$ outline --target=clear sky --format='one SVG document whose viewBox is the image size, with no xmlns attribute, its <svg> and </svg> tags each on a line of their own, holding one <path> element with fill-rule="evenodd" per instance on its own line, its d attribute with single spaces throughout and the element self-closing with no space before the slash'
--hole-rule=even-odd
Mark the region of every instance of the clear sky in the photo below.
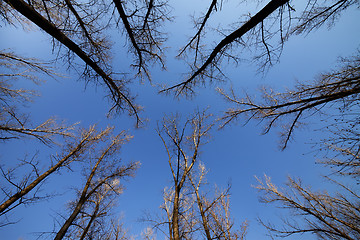
<svg viewBox="0 0 360 240">
<path fill-rule="evenodd" d="M 325 27 L 306 36 L 294 36 L 286 43 L 279 63 L 270 69 L 265 76 L 256 73 L 257 66 L 245 62 L 236 66 L 230 64 L 226 68 L 229 80 L 225 85 L 215 84 L 198 89 L 199 93 L 195 98 L 176 100 L 171 96 L 157 94 L 158 89 L 147 82 L 134 81 L 131 88 L 138 95 L 137 102 L 144 107 L 144 116 L 149 120 L 143 128 L 135 129 L 133 119 L 124 114 L 111 120 L 105 116 L 109 107 L 102 88 L 85 84 L 74 71 L 68 71 L 59 61 L 56 65 L 56 70 L 66 76 L 57 80 L 49 79 L 39 86 L 25 85 L 40 90 L 41 96 L 24 110 L 31 113 L 34 122 L 41 122 L 53 115 L 70 123 L 80 122 L 83 128 L 95 123 L 101 128 L 111 125 L 115 125 L 117 131 L 125 130 L 135 137 L 122 149 L 122 158 L 125 162 L 132 160 L 141 161 L 141 167 L 137 172 L 136 177 L 125 183 L 126 190 L 120 198 L 118 210 L 131 234 L 138 235 L 147 226 L 139 221 L 144 211 L 157 213 L 162 202 L 162 189 L 170 184 L 170 174 L 165 150 L 155 130 L 157 122 L 162 120 L 164 114 L 179 113 L 184 119 L 197 108 L 201 109 L 208 108 L 217 117 L 229 106 L 214 89 L 218 86 L 228 87 L 231 83 L 235 89 L 253 91 L 263 84 L 278 88 L 291 87 L 295 80 L 310 80 L 317 74 L 336 66 L 336 61 L 339 56 L 350 56 L 358 49 L 360 36 L 359 11 L 351 10 L 343 14 L 335 26 L 329 29 Z M 201 160 L 209 170 L 207 177 L 210 183 L 225 187 L 228 182 L 232 183 L 231 209 L 236 225 L 247 219 L 250 225 L 247 240 L 266 239 L 264 230 L 256 220 L 257 216 L 274 221 L 282 212 L 272 206 L 264 205 L 258 201 L 259 193 L 251 186 L 256 184 L 255 176 L 269 175 L 278 186 L 284 183 L 287 175 L 303 177 L 305 184 L 311 184 L 314 189 L 321 188 L 325 185 L 320 175 L 329 173 L 316 164 L 311 143 L 322 132 L 316 131 L 316 117 L 305 129 L 295 132 L 295 139 L 284 152 L 279 150 L 279 136 L 276 128 L 266 135 L 261 135 L 263 125 L 253 122 L 243 126 L 241 121 L 222 130 L 213 129 L 211 141 L 202 148 Z M 74 197 L 71 185 L 83 184 L 77 173 L 68 173 L 52 177 L 46 182 L 46 186 L 63 195 L 30 206 L 17 208 L 11 217 L 20 220 L 17 224 L 0 228 L 0 240 L 21 239 L 36 239 L 36 232 L 51 231 L 54 225 L 53 217 L 64 211 L 66 203 Z M 183 73 L 188 71 L 182 62 L 173 57 L 174 51 L 178 50 L 187 38 L 194 32 L 189 15 L 201 9 L 205 12 L 207 1 L 184 1 L 172 1 L 174 21 L 166 26 L 165 31 L 169 32 L 169 55 L 167 59 L 168 71 L 152 70 L 153 83 L 158 84 L 181 81 Z M 0 49 L 10 49 L 20 55 L 47 60 L 53 58 L 49 37 L 39 31 L 25 31 L 20 28 L 16 29 L 2 24 L 0 30 Z M 0 162 L 4 165 L 11 164 L 26 153 L 32 154 L 40 147 L 44 156 L 53 149 L 44 150 L 36 141 L 22 142 L 14 141 L 0 144 Z M 224 4 L 223 15 L 215 16 L 211 23 L 215 26 L 237 20 L 239 11 L 248 5 L 237 5 L 230 7 Z M 131 57 L 117 40 L 113 38 L 115 45 L 113 64 L 121 69 L 121 64 L 130 64 Z M 120 34 L 114 35 L 118 38 L 125 38 Z M 27 84 L 19 80 L 18 84 Z"/>
</svg>

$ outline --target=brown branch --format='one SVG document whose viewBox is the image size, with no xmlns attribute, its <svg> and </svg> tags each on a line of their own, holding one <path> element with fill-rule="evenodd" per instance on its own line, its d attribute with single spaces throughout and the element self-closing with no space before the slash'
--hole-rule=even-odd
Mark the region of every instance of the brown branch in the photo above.
<svg viewBox="0 0 360 240">
<path fill-rule="evenodd" d="M 124 26 L 132 44 L 132 45 L 137 53 L 139 61 L 139 73 L 140 71 L 140 70 L 143 66 L 143 60 L 142 51 L 138 45 L 136 40 L 132 29 L 130 24 L 128 20 L 128 16 L 127 16 L 120 0 L 113 0 L 114 3 L 117 9 L 121 19 L 123 22 Z"/>
<path fill-rule="evenodd" d="M 153 9 L 154 5 L 154 1 L 156 0 L 149 0 L 149 4 L 147 8 L 147 12 L 146 12 L 143 24 L 143 27 L 141 28 L 146 29 L 147 24 L 148 26 L 148 21 L 150 14 Z"/>
<path fill-rule="evenodd" d="M 130 113 L 135 115 L 137 121 L 137 125 L 141 122 L 138 114 L 138 110 L 129 98 L 122 92 L 120 88 L 110 76 L 94 61 L 75 43 L 70 39 L 59 29 L 52 23 L 50 22 L 42 16 L 33 8 L 24 1 L 22 0 L 3 0 L 21 14 L 32 22 L 51 36 L 53 37 L 65 46 L 71 51 L 75 53 L 80 59 L 94 70 L 104 81 L 110 91 L 112 99 L 114 102 L 114 107 L 116 106 L 121 109 L 123 109 L 122 102 L 124 100 L 129 107 Z"/>
<path fill-rule="evenodd" d="M 214 7 L 216 12 L 216 5 L 218 1 L 219 0 L 212 0 L 211 4 L 206 14 L 205 15 L 203 20 L 197 32 L 196 33 L 183 49 L 182 49 L 178 55 L 178 57 L 183 54 L 186 50 L 192 43 L 195 39 L 199 39 L 197 41 L 197 45 L 199 44 L 201 33 L 205 26 L 210 16 L 214 9 Z M 198 49 L 197 47 L 196 50 L 196 54 L 197 56 Z"/>
<path fill-rule="evenodd" d="M 77 146 L 72 149 L 71 150 L 68 154 L 59 161 L 45 172 L 38 177 L 32 182 L 28 185 L 10 197 L 3 203 L 0 206 L 0 213 L 4 211 L 14 203 L 28 193 L 43 181 L 43 180 L 63 166 L 68 164 L 70 159 L 72 158 L 77 156 L 77 155 L 86 144 L 91 136 L 93 129 L 90 129 L 88 133 L 77 145 Z"/>
<path fill-rule="evenodd" d="M 290 0 L 271 0 L 268 4 L 249 20 L 238 29 L 227 36 L 222 40 L 220 42 L 212 51 L 208 57 L 205 61 L 187 80 L 173 86 L 160 91 L 163 92 L 178 88 L 177 92 L 180 93 L 187 88 L 189 84 L 193 82 L 195 78 L 202 74 L 206 69 L 214 60 L 219 53 L 228 45 L 235 41 L 236 39 L 240 38 L 245 34 L 255 27 L 256 25 L 260 23 L 276 10 L 288 2 Z"/>
<path fill-rule="evenodd" d="M 90 42 L 93 47 L 100 53 L 99 47 L 98 46 L 91 37 L 90 34 L 86 28 L 85 24 L 82 19 L 77 12 L 73 6 L 70 0 L 65 0 L 66 5 L 67 5 L 70 10 L 74 15 L 78 22 L 86 37 Z"/>
</svg>

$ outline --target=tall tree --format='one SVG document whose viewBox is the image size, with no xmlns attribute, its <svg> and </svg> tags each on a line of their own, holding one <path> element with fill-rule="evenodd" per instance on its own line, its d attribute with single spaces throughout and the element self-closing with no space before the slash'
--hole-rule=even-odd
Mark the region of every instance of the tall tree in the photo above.
<svg viewBox="0 0 360 240">
<path fill-rule="evenodd" d="M 261 202 L 275 204 L 280 208 L 284 208 L 290 210 L 292 216 L 283 219 L 283 226 L 278 226 L 270 222 L 260 221 L 269 231 L 272 236 L 284 238 L 292 236 L 296 234 L 313 234 L 319 239 L 345 239 L 352 240 L 359 239 L 360 235 L 360 230 L 359 226 L 360 218 L 359 209 L 360 197 L 359 192 L 355 189 L 350 188 L 346 185 L 328 178 L 326 178 L 332 182 L 338 187 L 340 191 L 330 195 L 327 191 L 315 191 L 308 187 L 304 187 L 300 179 L 288 178 L 287 189 L 280 189 L 273 184 L 269 177 L 265 176 L 264 180 L 258 179 L 260 184 L 256 188 L 260 190 L 262 195 Z"/>
<path fill-rule="evenodd" d="M 326 118 L 333 118 L 328 127 L 332 129 L 342 130 L 349 133 L 353 131 L 356 136 L 359 120 L 358 115 L 353 113 L 358 111 L 360 87 L 360 70 L 359 65 L 360 61 L 359 54 L 351 58 L 342 59 L 342 68 L 330 72 L 322 74 L 314 81 L 307 84 L 303 83 L 299 83 L 295 88 L 283 93 L 279 93 L 271 89 L 263 88 L 263 102 L 256 102 L 250 95 L 243 98 L 238 98 L 232 90 L 229 95 L 219 88 L 219 92 L 235 107 L 228 110 L 222 118 L 224 126 L 242 116 L 246 117 L 246 121 L 253 119 L 261 120 L 267 120 L 267 124 L 265 128 L 265 134 L 278 122 L 285 122 L 284 127 L 282 148 L 286 147 L 295 129 L 302 124 L 300 119 L 306 119 L 314 115 L 327 115 Z M 328 144 L 345 144 L 350 138 L 338 138 L 331 141 L 327 141 Z M 356 150 L 357 141 L 353 140 L 351 143 Z"/>
<path fill-rule="evenodd" d="M 51 77 L 56 77 L 56 74 L 52 68 L 48 64 L 35 59 L 20 57 L 11 52 L 0 51 L 0 67 L 2 71 L 0 75 L 0 105 L 1 109 L 0 116 L 0 140 L 6 141 L 12 139 L 17 139 L 26 137 L 26 136 L 35 138 L 46 145 L 50 145 L 54 143 L 54 137 L 58 136 L 67 137 L 73 137 L 72 129 L 74 130 L 75 125 L 68 126 L 63 123 L 59 123 L 56 119 L 52 117 L 37 125 L 31 124 L 31 116 L 19 110 L 19 107 L 23 105 L 27 105 L 33 101 L 35 97 L 39 95 L 36 91 L 24 88 L 18 88 L 14 87 L 14 82 L 22 80 L 27 80 L 38 84 L 42 83 L 39 77 L 41 73 Z"/>
<path fill-rule="evenodd" d="M 22 112 L 21 105 L 28 105 L 38 93 L 27 89 L 14 87 L 16 80 L 24 79 L 38 83 L 40 80 L 38 73 L 40 72 L 53 77 L 55 74 L 51 68 L 47 64 L 34 59 L 20 57 L 10 52 L 0 52 L 0 66 L 3 70 L 0 76 L 0 139 L 5 142 L 12 141 L 17 139 L 26 140 L 33 138 L 37 139 L 43 144 L 47 146 L 54 147 L 58 145 L 61 141 L 63 148 L 60 153 L 55 154 L 49 157 L 48 161 L 40 161 L 36 153 L 32 158 L 27 156 L 16 164 L 16 160 L 12 160 L 15 166 L 9 167 L 2 163 L 0 167 L 1 175 L 1 193 L 0 214 L 5 220 L 1 224 L 6 224 L 10 223 L 6 217 L 10 211 L 20 205 L 26 205 L 40 200 L 49 195 L 40 196 L 39 191 L 45 180 L 64 167 L 70 167 L 72 162 L 79 159 L 82 152 L 90 145 L 98 140 L 92 135 L 94 128 L 77 134 L 75 130 L 76 125 L 67 125 L 63 123 L 58 123 L 55 118 L 51 118 L 39 124 L 33 124 L 31 120 L 31 116 Z M 44 166 L 48 169 L 43 170 Z"/>
<path fill-rule="evenodd" d="M 327 1 L 309 0 L 303 3 L 305 7 L 295 1 L 283 0 L 272 0 L 267 2 L 265 6 L 254 15 L 249 14 L 242 16 L 241 20 L 235 24 L 235 29 L 230 31 L 224 31 L 216 29 L 222 33 L 222 38 L 216 45 L 205 50 L 204 46 L 207 42 L 205 31 L 206 25 L 210 20 L 218 6 L 222 4 L 222 1 L 211 1 L 210 5 L 205 15 L 195 22 L 197 31 L 194 35 L 180 52 L 180 56 L 188 57 L 190 71 L 186 78 L 182 81 L 169 87 L 165 87 L 162 92 L 174 91 L 176 95 L 190 95 L 196 93 L 195 88 L 201 85 L 215 81 L 223 80 L 226 75 L 223 70 L 222 60 L 226 59 L 238 63 L 242 61 L 244 52 L 249 49 L 253 56 L 253 60 L 259 64 L 259 71 L 263 71 L 278 61 L 285 43 L 292 35 L 297 34 L 308 33 L 325 25 L 333 25 L 341 14 L 347 9 L 360 3 L 355 0 L 347 0 Z M 256 1 L 262 4 L 263 1 Z M 184 52 L 188 52 L 185 56 Z"/>
<path fill-rule="evenodd" d="M 173 186 L 164 189 L 164 202 L 161 207 L 165 214 L 164 219 L 155 219 L 148 215 L 146 220 L 153 224 L 154 228 L 164 233 L 168 239 L 176 240 L 183 239 L 193 239 L 202 236 L 209 240 L 212 239 L 244 239 L 246 231 L 246 224 L 243 225 L 240 230 L 234 230 L 230 213 L 229 196 L 229 188 L 223 191 L 217 191 L 210 196 L 202 190 L 206 182 L 205 178 L 206 170 L 203 164 L 199 162 L 200 146 L 206 143 L 209 132 L 213 124 L 208 122 L 210 116 L 203 112 L 197 112 L 193 117 L 189 118 L 181 129 L 178 118 L 165 118 L 161 127 L 158 128 L 158 132 L 164 144 L 168 157 L 168 161 L 172 177 Z M 150 239 L 151 235 L 148 231 L 144 238 Z"/>
<path fill-rule="evenodd" d="M 187 183 L 188 175 L 193 168 L 197 160 L 199 152 L 199 148 L 207 136 L 213 124 L 207 124 L 206 122 L 209 117 L 205 112 L 203 113 L 199 112 L 192 118 L 186 121 L 183 128 L 179 128 L 177 123 L 178 119 L 172 118 L 164 119 L 162 126 L 163 127 L 158 129 L 158 133 L 162 140 L 166 149 L 168 156 L 168 160 L 172 176 L 174 187 L 170 189 L 168 197 L 165 197 L 165 201 L 170 200 L 165 205 L 171 204 L 172 209 L 165 208 L 166 211 L 169 218 L 169 239 L 173 239 L 176 240 L 184 238 L 188 238 L 191 233 L 192 229 L 188 229 L 184 224 L 191 223 L 182 217 L 192 213 L 188 212 L 181 212 L 183 207 L 181 205 L 186 197 L 184 196 L 183 189 Z M 188 126 L 186 125 L 190 125 L 191 129 L 190 133 L 186 133 Z"/>
<path fill-rule="evenodd" d="M 103 139 L 105 134 L 108 134 L 109 130 L 97 133 L 94 126 L 88 130 L 83 130 L 79 135 L 79 136 L 66 144 L 61 154 L 55 154 L 49 158 L 52 163 L 46 171 L 41 171 L 39 166 L 41 162 L 44 163 L 44 161 L 37 161 L 36 159 L 24 160 L 17 166 L 15 168 L 5 169 L 1 166 L 1 171 L 3 178 L 7 184 L 1 187 L 2 193 L 4 195 L 0 207 L 0 214 L 3 215 L 7 213 L 16 207 L 22 204 L 28 204 L 39 199 L 36 189 L 41 186 L 42 183 L 53 174 L 58 172 L 65 167 L 70 168 L 71 163 L 75 161 L 83 161 L 85 154 L 100 141 Z M 24 165 L 29 165 L 31 169 L 30 173 L 24 175 L 21 179 L 17 179 L 16 177 L 19 168 Z M 34 196 L 29 194 L 34 191 Z"/>
<path fill-rule="evenodd" d="M 77 200 L 72 203 L 70 208 L 71 210 L 70 216 L 66 220 L 58 231 L 54 239 L 62 239 L 68 235 L 70 228 L 74 228 L 76 236 L 82 239 L 97 232 L 92 228 L 101 228 L 100 220 L 109 215 L 115 201 L 114 197 L 122 193 L 123 186 L 119 183 L 127 177 L 133 176 L 135 171 L 138 167 L 139 163 L 130 163 L 123 166 L 117 156 L 122 145 L 126 143 L 130 137 L 123 132 L 112 138 L 112 129 L 108 128 L 100 132 L 102 138 L 100 140 L 107 144 L 102 150 L 100 146 L 92 149 L 88 152 L 86 157 L 87 161 L 84 162 L 85 182 L 84 187 L 79 191 Z"/>
<path fill-rule="evenodd" d="M 111 45 L 106 37 L 106 32 L 115 21 L 115 27 L 122 29 L 119 21 L 123 23 L 124 30 L 130 42 L 129 48 L 135 55 L 136 75 L 144 75 L 149 78 L 151 77 L 147 69 L 148 62 L 160 62 L 164 68 L 161 45 L 166 39 L 158 28 L 169 19 L 166 2 L 160 1 L 133 1 L 126 4 L 120 1 L 92 1 L 78 2 L 67 0 L 63 2 L 53 1 L 38 1 L 8 0 L 0 5 L 0 15 L 4 21 L 10 24 L 26 24 L 25 19 L 34 24 L 54 39 L 53 43 L 59 50 L 63 49 L 64 54 L 61 56 L 71 65 L 76 65 L 79 61 L 74 59 L 75 55 L 82 63 L 84 70 L 81 76 L 87 81 L 106 86 L 109 92 L 109 97 L 113 105 L 109 111 L 121 112 L 127 110 L 129 114 L 136 116 L 136 123 L 140 124 L 139 107 L 135 104 L 133 95 L 129 93 L 128 85 L 129 79 L 116 77 L 110 59 Z M 115 9 L 119 16 L 114 15 Z"/>
</svg>

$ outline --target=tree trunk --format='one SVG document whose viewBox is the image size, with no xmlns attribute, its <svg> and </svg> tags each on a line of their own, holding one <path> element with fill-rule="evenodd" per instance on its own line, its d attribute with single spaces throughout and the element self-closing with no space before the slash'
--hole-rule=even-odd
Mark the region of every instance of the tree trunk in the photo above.
<svg viewBox="0 0 360 240">
<path fill-rule="evenodd" d="M 67 156 L 60 160 L 57 164 L 52 167 L 47 171 L 38 177 L 31 183 L 26 187 L 20 191 L 10 197 L 10 198 L 0 205 L 0 214 L 13 204 L 15 202 L 24 196 L 28 193 L 33 189 L 47 177 L 51 174 L 56 171 L 66 163 L 66 161 L 79 151 L 83 145 L 85 139 L 78 144 L 76 148 L 71 151 Z"/>
<path fill-rule="evenodd" d="M 80 212 L 82 208 L 86 201 L 86 198 L 84 197 L 82 197 L 78 202 L 76 206 L 76 207 L 71 215 L 66 221 L 58 232 L 54 240 L 62 240 L 65 235 L 68 229 L 72 224 L 75 219 Z"/>
<path fill-rule="evenodd" d="M 180 190 L 178 186 L 176 186 L 175 192 L 173 209 L 172 224 L 173 240 L 180 240 L 179 221 L 179 204 L 180 198 L 179 200 Z"/>
</svg>

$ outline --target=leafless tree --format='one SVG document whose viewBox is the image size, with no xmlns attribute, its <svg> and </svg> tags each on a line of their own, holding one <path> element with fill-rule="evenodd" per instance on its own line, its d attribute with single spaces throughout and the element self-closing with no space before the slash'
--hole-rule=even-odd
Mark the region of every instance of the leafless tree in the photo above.
<svg viewBox="0 0 360 240">
<path fill-rule="evenodd" d="M 349 176 L 353 177 L 358 181 L 360 181 L 360 167 L 359 144 L 359 132 L 358 125 L 352 127 L 340 128 L 339 126 L 335 126 L 334 131 L 338 130 L 337 134 L 333 134 L 333 136 L 328 139 L 324 139 L 321 143 L 322 147 L 321 150 L 325 152 L 323 157 L 317 161 L 333 169 L 335 172 L 345 176 Z"/>
<path fill-rule="evenodd" d="M 229 32 L 218 29 L 223 35 L 222 39 L 213 47 L 212 46 L 208 52 L 201 47 L 206 43 L 206 36 L 202 36 L 203 41 L 200 44 L 200 38 L 204 33 L 204 28 L 217 6 L 223 3 L 220 1 L 211 1 L 210 6 L 204 17 L 194 23 L 198 26 L 195 34 L 180 52 L 182 56 L 187 49 L 193 54 L 188 54 L 190 60 L 189 66 L 191 70 L 188 76 L 181 82 L 172 86 L 164 88 L 161 92 L 175 91 L 175 95 L 184 94 L 186 95 L 194 93 L 194 87 L 216 80 L 223 80 L 225 75 L 223 72 L 223 66 L 221 63 L 223 59 L 228 59 L 238 63 L 243 59 L 238 55 L 249 49 L 256 54 L 252 58 L 260 65 L 259 70 L 263 71 L 278 60 L 285 42 L 291 35 L 304 33 L 308 33 L 324 25 L 330 26 L 334 24 L 344 10 L 359 4 L 357 0 L 320 1 L 316 0 L 310 0 L 306 1 L 304 9 L 295 9 L 293 2 L 288 0 L 280 1 L 273 0 L 268 2 L 265 6 L 254 15 L 244 15 L 240 21 L 236 24 L 236 29 Z M 257 1 L 261 4 L 264 1 Z"/>
<path fill-rule="evenodd" d="M 100 132 L 102 136 L 101 141 L 107 145 L 101 149 L 101 146 L 95 146 L 86 153 L 84 163 L 85 183 L 83 189 L 78 191 L 78 198 L 70 205 L 71 213 L 57 232 L 54 239 L 61 239 L 69 237 L 76 237 L 81 239 L 90 238 L 94 235 L 99 234 L 102 225 L 101 222 L 110 212 L 116 201 L 116 196 L 123 192 L 123 186 L 120 182 L 126 178 L 133 176 L 135 171 L 138 167 L 140 163 L 129 163 L 125 165 L 121 165 L 118 155 L 121 146 L 127 142 L 130 137 L 123 132 L 112 138 L 112 129 L 108 128 Z"/>
<path fill-rule="evenodd" d="M 103 137 L 104 133 L 96 133 L 95 127 L 91 127 L 87 130 L 75 129 L 77 125 L 67 125 L 64 123 L 58 123 L 54 118 L 50 118 L 44 122 L 37 125 L 31 122 L 31 116 L 28 114 L 24 114 L 20 108 L 29 104 L 37 94 L 35 91 L 14 87 L 16 80 L 21 81 L 25 79 L 37 83 L 40 81 L 39 72 L 51 77 L 57 76 L 48 64 L 35 59 L 20 57 L 10 52 L 1 51 L 0 56 L 0 65 L 3 71 L 0 75 L 0 105 L 1 109 L 0 116 L 0 136 L 1 140 L 6 141 L 17 139 L 28 139 L 25 137 L 34 137 L 47 146 L 60 148 L 61 152 L 55 153 L 48 157 L 43 156 L 39 157 L 39 151 L 33 156 L 27 155 L 16 164 L 15 159 L 11 166 L 2 163 L 0 167 L 1 177 L 1 197 L 0 214 L 2 218 L 2 226 L 13 222 L 7 218 L 7 217 L 12 210 L 20 205 L 27 205 L 52 196 L 47 190 L 45 195 L 39 192 L 45 188 L 41 187 L 47 179 L 55 173 L 59 173 L 64 168 L 71 168 L 73 161 L 81 161 L 84 152 L 99 141 Z"/>
<path fill-rule="evenodd" d="M 247 232 L 247 221 L 243 222 L 240 229 L 234 229 L 234 223 L 232 218 L 231 220 L 230 203 L 230 185 L 224 190 L 215 189 L 214 197 L 207 196 L 210 195 L 204 192 L 202 185 L 207 185 L 206 176 L 207 171 L 203 163 L 198 164 L 198 170 L 195 175 L 193 171 L 189 175 L 189 180 L 191 184 L 196 204 L 199 217 L 199 224 L 201 227 L 207 240 L 216 239 L 221 239 L 232 240 L 237 239 L 244 240 Z"/>
<path fill-rule="evenodd" d="M 166 149 L 168 156 L 168 160 L 171 171 L 174 187 L 167 192 L 165 190 L 165 210 L 169 218 L 169 239 L 183 239 L 192 233 L 187 229 L 180 225 L 189 224 L 191 230 L 191 222 L 187 221 L 184 216 L 192 214 L 183 210 L 181 205 L 185 201 L 186 197 L 182 191 L 185 186 L 189 174 L 197 160 L 200 146 L 207 136 L 213 124 L 207 124 L 206 122 L 209 117 L 205 112 L 201 113 L 199 112 L 192 118 L 187 121 L 182 129 L 178 127 L 178 119 L 174 118 L 168 118 L 163 120 L 162 129 L 159 126 L 158 133 L 162 140 Z M 187 133 L 189 124 L 191 128 L 190 133 Z M 168 209 L 169 205 L 170 203 L 171 209 Z M 191 205 L 186 207 L 190 209 Z"/>
<path fill-rule="evenodd" d="M 171 171 L 173 186 L 164 189 L 164 202 L 161 207 L 165 214 L 164 219 L 155 219 L 148 215 L 145 220 L 153 224 L 155 229 L 159 230 L 166 235 L 168 239 L 192 239 L 203 236 L 207 239 L 244 239 L 246 227 L 238 231 L 233 230 L 233 223 L 230 216 L 229 197 L 228 189 L 224 191 L 217 191 L 211 198 L 200 189 L 206 182 L 205 177 L 206 171 L 204 165 L 198 162 L 200 147 L 206 139 L 213 124 L 207 123 L 209 116 L 204 112 L 197 112 L 195 116 L 186 121 L 183 128 L 179 128 L 179 118 L 168 118 L 164 119 L 162 126 L 158 128 L 158 132 L 163 142 L 168 155 L 168 161 Z M 153 236 L 151 232 L 144 236 L 149 239 Z M 197 164 L 200 169 L 195 169 Z"/>
<path fill-rule="evenodd" d="M 41 170 L 41 163 L 45 165 L 45 161 L 40 161 L 35 158 L 21 160 L 21 163 L 13 168 L 8 168 L 0 167 L 2 177 L 5 182 L 1 187 L 2 197 L 0 208 L 0 214 L 4 215 L 18 206 L 22 204 L 30 204 L 42 198 L 37 195 L 39 188 L 47 178 L 53 174 L 58 172 L 63 168 L 70 168 L 71 163 L 75 161 L 82 161 L 88 150 L 92 148 L 108 134 L 112 129 L 108 129 L 99 133 L 96 132 L 95 127 L 90 127 L 90 130 L 83 130 L 76 139 L 69 140 L 65 145 L 62 153 L 52 155 L 49 161 L 50 165 L 45 172 Z M 18 179 L 17 172 L 24 166 L 30 167 L 30 170 L 28 174 L 24 174 L 22 178 Z"/>
<path fill-rule="evenodd" d="M 135 116 L 138 124 L 140 123 L 139 108 L 134 102 L 134 98 L 127 88 L 129 78 L 117 79 L 110 63 L 110 52 L 111 46 L 109 40 L 105 37 L 109 29 L 114 26 L 119 28 L 123 27 L 125 33 L 130 41 L 129 47 L 136 57 L 134 65 L 141 76 L 144 71 L 146 76 L 150 77 L 147 67 L 148 61 L 160 62 L 164 68 L 161 45 L 166 39 L 159 29 L 164 21 L 169 20 L 166 1 L 131 1 L 127 3 L 119 1 L 88 1 L 76 2 L 71 0 L 59 1 L 36 1 L 10 0 L 2 2 L 0 9 L 3 20 L 11 25 L 19 22 L 23 25 L 31 22 L 53 38 L 54 47 L 58 46 L 58 49 L 64 49 L 62 58 L 79 69 L 77 65 L 78 61 L 74 61 L 74 56 L 78 57 L 84 68 L 82 76 L 85 80 L 106 86 L 109 91 L 109 96 L 113 105 L 110 111 L 117 112 L 127 110 L 130 114 Z M 115 10 L 119 14 L 119 18 L 114 14 Z"/>
<path fill-rule="evenodd" d="M 194 65 L 195 65 L 198 60 L 200 52 L 199 53 L 200 47 L 200 41 L 204 34 L 204 30 L 208 20 L 210 16 L 214 11 L 218 11 L 219 8 L 221 8 L 222 2 L 222 0 L 218 1 L 219 0 L 213 0 L 210 5 L 204 16 L 197 20 L 195 20 L 195 24 L 197 29 L 197 31 L 195 34 L 185 46 L 181 49 L 179 55 L 178 53 L 178 58 L 186 53 L 188 49 L 194 49 L 195 51 L 195 56 L 193 57 Z"/>
<path fill-rule="evenodd" d="M 353 184 L 353 180 L 359 181 L 359 79 L 359 55 L 351 58 L 343 59 L 341 69 L 320 75 L 316 82 L 298 84 L 295 89 L 280 94 L 268 89 L 263 88 L 263 101 L 259 103 L 249 96 L 239 100 L 233 92 L 227 94 L 219 89 L 222 95 L 237 107 L 227 111 L 222 119 L 224 126 L 242 116 L 248 121 L 254 119 L 266 122 L 265 134 L 279 122 L 283 127 L 283 149 L 287 146 L 295 128 L 301 126 L 301 122 L 316 115 L 321 117 L 323 126 L 320 130 L 330 135 L 317 143 L 324 156 L 319 162 L 332 168 L 334 173 L 338 173 L 344 177 L 350 176 L 354 179 L 336 181 L 326 178 L 340 188 L 338 193 L 332 194 L 325 192 L 316 192 L 302 185 L 300 180 L 289 179 L 287 184 L 288 190 L 278 189 L 266 176 L 264 181 L 260 180 L 260 184 L 257 188 L 262 192 L 262 201 L 266 203 L 275 203 L 281 208 L 289 209 L 296 219 L 285 218 L 282 227 L 260 220 L 265 227 L 276 237 L 289 237 L 295 234 L 312 233 L 320 239 L 358 239 L 360 218 L 358 209 L 360 201 L 358 192 L 342 183 Z"/>
<path fill-rule="evenodd" d="M 3 71 L 0 75 L 0 105 L 1 109 L 0 116 L 0 139 L 4 141 L 16 138 L 21 138 L 26 136 L 30 136 L 35 138 L 47 145 L 52 145 L 54 136 L 73 137 L 72 131 L 74 130 L 75 125 L 68 126 L 64 123 L 58 123 L 55 118 L 50 118 L 42 123 L 34 126 L 31 122 L 31 117 L 27 114 L 22 113 L 19 109 L 20 106 L 27 105 L 32 102 L 34 97 L 38 95 L 37 92 L 23 88 L 15 88 L 14 84 L 16 80 L 20 81 L 26 79 L 35 83 L 38 84 L 40 81 L 38 74 L 41 73 L 54 78 L 56 75 L 51 67 L 47 64 L 35 59 L 20 57 L 10 52 L 1 51 L 0 54 L 0 67 Z"/>
<path fill-rule="evenodd" d="M 116 202 L 118 199 L 118 195 L 122 193 L 123 189 L 119 187 L 120 183 L 118 179 L 114 179 L 111 187 L 107 186 L 103 187 L 96 192 L 92 198 L 88 200 L 87 204 L 84 204 L 84 207 L 81 211 L 79 219 L 74 224 L 75 227 L 68 232 L 66 236 L 71 236 L 68 238 L 87 239 L 103 239 L 112 240 L 129 239 L 126 229 L 124 229 L 121 219 L 114 220 L 117 218 L 111 216 L 112 210 L 117 206 Z M 76 202 L 73 202 L 69 205 L 73 207 Z"/>
<path fill-rule="evenodd" d="M 166 39 L 166 34 L 161 33 L 160 29 L 164 22 L 171 20 L 169 16 L 170 12 L 167 5 L 167 1 L 161 0 L 142 0 L 130 1 L 126 3 L 118 0 L 114 0 L 113 2 L 119 15 L 119 21 L 122 21 L 124 27 L 124 31 L 128 37 L 130 43 L 129 50 L 136 56 L 136 60 L 133 66 L 137 69 L 138 75 L 142 76 L 143 74 L 149 79 L 151 79 L 150 73 L 148 69 L 148 62 L 159 62 L 164 69 L 165 67 L 165 63 L 163 59 L 163 48 L 161 46 Z"/>
<path fill-rule="evenodd" d="M 284 121 L 283 126 L 284 132 L 282 132 L 283 140 L 282 148 L 286 147 L 295 128 L 301 126 L 301 120 L 306 119 L 316 114 L 333 118 L 337 122 L 329 124 L 329 127 L 342 128 L 347 131 L 354 132 L 353 136 L 357 135 L 359 122 L 358 113 L 360 86 L 359 55 L 351 58 L 342 60 L 342 67 L 337 70 L 323 74 L 315 81 L 308 84 L 300 83 L 292 90 L 283 93 L 279 93 L 267 88 L 262 89 L 263 97 L 261 102 L 255 101 L 250 95 L 243 98 L 237 98 L 233 90 L 229 95 L 219 88 L 219 92 L 230 102 L 236 106 L 228 110 L 221 119 L 223 122 L 222 127 L 242 116 L 245 116 L 246 120 L 256 119 L 260 121 L 266 120 L 265 134 L 278 122 Z M 333 143 L 347 142 L 346 138 L 334 139 Z M 356 141 L 353 141 L 353 147 L 357 148 Z M 333 145 L 329 140 L 328 143 Z"/>
<path fill-rule="evenodd" d="M 259 189 L 262 195 L 261 200 L 266 203 L 276 204 L 281 208 L 290 210 L 292 217 L 284 218 L 282 227 L 277 226 L 269 222 L 260 221 L 270 232 L 275 237 L 290 237 L 296 234 L 304 234 L 309 233 L 313 234 L 319 239 L 347 239 L 352 240 L 359 239 L 360 235 L 360 230 L 359 226 L 360 220 L 359 209 L 360 197 L 357 191 L 348 187 L 345 185 L 328 178 L 331 181 L 341 190 L 341 193 L 330 194 L 325 191 L 315 191 L 308 187 L 304 187 L 300 180 L 296 180 L 290 177 L 288 178 L 287 189 L 280 189 L 273 184 L 269 177 L 265 176 L 264 179 L 258 179 L 259 185 L 255 188 Z"/>
</svg>

